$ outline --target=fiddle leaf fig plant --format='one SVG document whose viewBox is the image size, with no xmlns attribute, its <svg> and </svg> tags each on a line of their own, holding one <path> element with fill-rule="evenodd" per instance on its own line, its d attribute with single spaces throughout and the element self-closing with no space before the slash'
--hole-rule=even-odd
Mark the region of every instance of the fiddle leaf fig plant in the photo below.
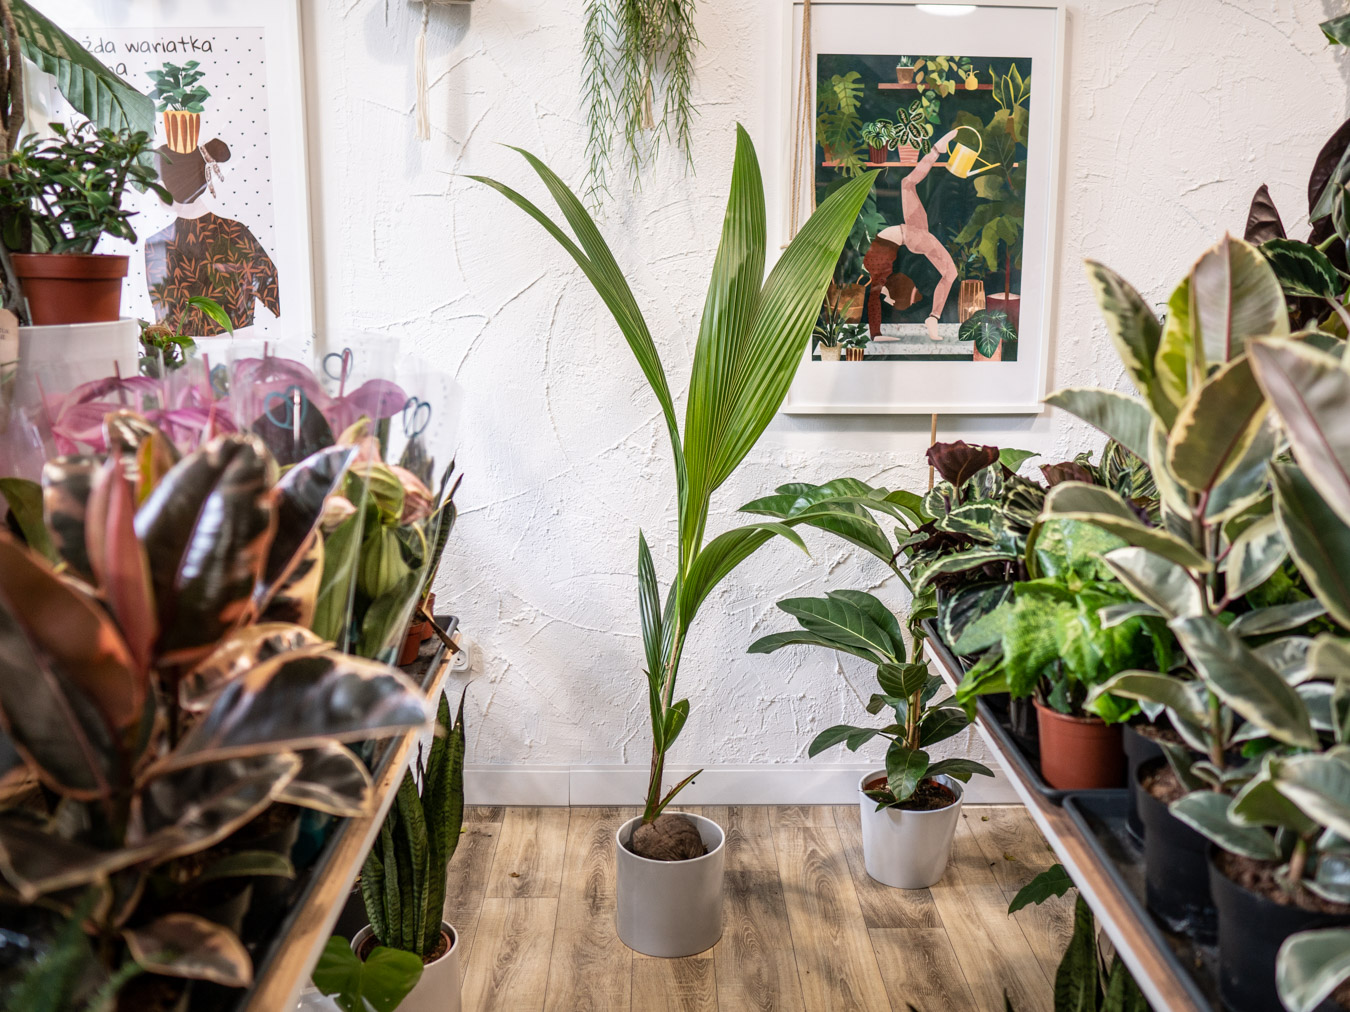
<svg viewBox="0 0 1350 1012">
<path fill-rule="evenodd" d="M 573 239 L 530 200 L 500 182 L 479 178 L 528 213 L 573 257 L 613 315 L 661 407 L 673 454 L 678 506 L 678 549 L 675 573 L 668 582 L 664 600 L 646 536 L 638 537 L 638 598 L 653 741 L 652 762 L 642 823 L 650 825 L 697 772 L 666 790 L 663 785 L 665 759 L 689 717 L 690 702 L 676 696 L 677 673 L 692 623 L 710 592 L 740 563 L 776 534 L 805 549 L 798 533 L 776 521 L 749 524 L 706 539 L 713 494 L 735 471 L 780 408 L 805 351 L 834 267 L 877 173 L 863 173 L 843 185 L 814 212 L 765 278 L 766 232 L 764 195 L 758 161 L 747 133 L 738 127 L 729 201 L 694 355 L 683 433 L 678 424 L 671 388 L 650 332 L 630 288 L 593 220 L 567 186 L 531 153 L 520 152 L 544 182 L 577 237 Z"/>
<path fill-rule="evenodd" d="M 809 757 L 840 744 L 855 752 L 877 736 L 889 740 L 885 758 L 887 786 L 865 792 L 882 808 L 901 805 L 910 800 L 923 783 L 944 774 L 966 783 L 974 774 L 993 776 L 987 766 L 960 756 L 932 761 L 928 749 L 966 729 L 971 721 L 965 711 L 935 698 L 943 686 L 941 677 L 930 674 L 926 662 L 910 658 L 898 619 L 880 600 L 864 591 L 830 591 L 825 598 L 788 599 L 777 603 L 780 609 L 796 618 L 802 631 L 772 634 L 759 639 L 748 648 L 750 653 L 771 653 L 782 648 L 802 644 L 819 645 L 862 658 L 875 665 L 879 692 L 872 695 L 866 709 L 873 716 L 884 711 L 895 719 L 879 728 L 835 725 L 819 733 L 808 746 Z"/>
</svg>

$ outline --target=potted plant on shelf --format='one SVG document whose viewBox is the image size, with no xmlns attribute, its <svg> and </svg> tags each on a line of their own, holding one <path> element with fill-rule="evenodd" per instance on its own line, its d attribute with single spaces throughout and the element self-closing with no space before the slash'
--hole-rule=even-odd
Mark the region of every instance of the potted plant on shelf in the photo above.
<svg viewBox="0 0 1350 1012">
<path fill-rule="evenodd" d="M 162 114 L 167 145 L 171 150 L 180 154 L 190 154 L 198 149 L 200 134 L 200 120 L 204 102 L 211 94 L 200 82 L 206 75 L 200 68 L 199 61 L 190 60 L 181 66 L 166 61 L 160 70 L 146 71 L 154 86 L 148 97 L 157 103 L 157 108 Z"/>
<path fill-rule="evenodd" d="M 818 83 L 816 133 L 825 161 L 849 178 L 863 170 L 863 160 L 858 149 L 862 124 L 860 113 L 863 91 L 861 76 L 856 70 L 842 75 L 833 75 L 828 81 L 822 80 Z"/>
<path fill-rule="evenodd" d="M 859 783 L 864 861 L 869 876 L 889 886 L 907 889 L 926 889 L 943 877 L 964 796 L 962 786 L 973 774 L 994 775 L 985 766 L 967 758 L 948 758 L 932 761 L 927 750 L 964 730 L 971 722 L 965 711 L 936 698 L 943 684 L 920 659 L 922 638 L 917 636 L 911 662 L 899 622 L 880 600 L 862 591 L 832 591 L 824 599 L 804 598 L 779 601 L 778 608 L 797 618 L 802 630 L 764 636 L 749 647 L 750 653 L 770 653 L 787 646 L 803 644 L 819 645 L 858 656 L 875 665 L 880 693 L 873 694 L 866 708 L 871 715 L 888 709 L 895 720 L 878 729 L 836 724 L 817 735 L 807 750 L 810 757 L 841 743 L 854 752 L 877 736 L 889 739 L 884 767 L 864 775 Z"/>
<path fill-rule="evenodd" d="M 780 408 L 808 344 L 833 269 L 877 173 L 871 171 L 848 181 L 816 209 L 764 280 L 765 237 L 763 187 L 754 147 L 739 126 L 728 207 L 694 359 L 683 438 L 677 423 L 670 386 L 650 334 L 629 287 L 589 214 L 563 182 L 534 156 L 521 152 L 549 189 L 581 245 L 525 197 L 498 182 L 478 177 L 532 216 L 572 255 L 612 312 L 661 407 L 672 447 L 678 490 L 678 567 L 663 605 L 654 562 L 642 533 L 638 540 L 639 606 L 653 741 L 651 772 L 643 814 L 624 824 L 616 834 L 618 935 L 628 946 L 651 955 L 684 956 L 707 949 L 720 938 L 724 832 L 710 819 L 665 811 L 696 773 L 665 789 L 665 760 L 690 715 L 690 701 L 676 698 L 676 679 L 691 625 L 711 590 L 737 565 L 776 534 L 783 533 L 805 548 L 799 537 L 778 524 L 749 524 L 704 541 L 712 494 L 735 470 Z"/>
<path fill-rule="evenodd" d="M 360 882 L 368 923 L 350 942 L 335 936 L 312 978 L 324 994 L 338 994 L 341 1007 L 361 1012 L 360 994 L 354 994 L 352 984 L 366 976 L 362 964 L 388 962 L 388 949 L 413 955 L 420 963 L 405 995 L 393 1003 L 405 1012 L 460 1012 L 460 948 L 458 932 L 443 919 L 446 891 L 446 870 L 459 842 L 464 807 L 463 772 L 466 738 L 463 716 L 463 694 L 452 726 L 448 701 L 443 694 L 437 709 L 436 731 L 424 763 L 419 749 L 416 774 L 406 771 L 395 802 L 362 869 Z"/>
<path fill-rule="evenodd" d="M 865 124 L 861 131 L 861 140 L 869 148 L 869 160 L 871 164 L 879 166 L 887 164 L 888 158 L 888 150 L 892 143 L 893 125 L 887 120 L 877 120 Z"/>
<path fill-rule="evenodd" d="M 823 306 L 812 334 L 812 340 L 821 362 L 840 362 L 842 350 L 840 336 L 843 328 L 848 325 L 844 323 L 845 312 L 827 300 Z"/>
<path fill-rule="evenodd" d="M 990 309 L 976 310 L 959 326 L 958 341 L 971 342 L 973 361 L 1004 361 L 1004 344 L 1013 345 L 1016 341 L 1017 335 L 1004 311 Z"/>
<path fill-rule="evenodd" d="M 898 84 L 903 85 L 912 85 L 914 82 L 915 72 L 914 59 L 907 56 L 900 56 L 897 61 L 896 68 L 896 79 Z"/>
<path fill-rule="evenodd" d="M 840 327 L 838 341 L 843 348 L 846 361 L 863 361 L 865 356 L 865 347 L 871 341 L 869 327 L 863 323 L 844 324 Z"/>
<path fill-rule="evenodd" d="M 920 155 L 930 150 L 934 127 L 925 116 L 919 101 L 915 99 L 908 107 L 902 106 L 897 109 L 894 122 L 888 124 L 888 143 L 895 148 L 901 165 L 916 165 Z"/>
<path fill-rule="evenodd" d="M 124 254 L 96 254 L 94 250 L 104 234 L 135 243 L 134 213 L 122 206 L 128 187 L 153 192 L 168 204 L 169 192 L 159 184 L 146 156 L 153 150 L 150 136 L 143 132 L 119 132 L 86 124 L 72 128 L 53 122 L 51 138 L 27 137 L 4 163 L 0 179 L 0 214 L 9 227 L 4 237 L 14 271 L 22 286 L 33 325 L 109 322 L 119 320 L 122 279 L 128 274 L 129 258 Z"/>
</svg>

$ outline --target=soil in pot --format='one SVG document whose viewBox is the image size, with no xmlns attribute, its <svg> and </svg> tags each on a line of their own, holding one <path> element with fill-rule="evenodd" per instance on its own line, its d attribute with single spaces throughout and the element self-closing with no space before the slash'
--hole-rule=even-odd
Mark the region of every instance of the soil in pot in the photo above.
<svg viewBox="0 0 1350 1012">
<path fill-rule="evenodd" d="M 1125 725 L 1123 733 L 1123 745 L 1127 761 L 1127 783 L 1130 793 L 1130 806 L 1127 818 L 1128 828 L 1136 840 L 1143 842 L 1145 829 L 1139 815 L 1138 786 L 1138 770 L 1144 763 L 1164 757 L 1158 742 L 1181 743 L 1180 736 L 1169 728 L 1155 725 L 1138 718 L 1137 722 Z"/>
<path fill-rule="evenodd" d="M 1332 903 L 1303 889 L 1291 896 L 1282 887 L 1276 877 L 1278 865 L 1233 855 L 1211 848 L 1211 886 L 1218 914 L 1220 996 L 1230 1012 L 1263 1012 L 1281 1008 L 1275 985 L 1275 959 L 1281 943 L 1293 933 L 1320 928 L 1350 926 L 1350 905 Z"/>
<path fill-rule="evenodd" d="M 640 825 L 635 829 L 627 845 L 629 850 L 640 857 L 661 861 L 679 861 L 695 859 L 703 856 L 708 852 L 697 826 L 690 818 L 676 813 L 663 813 L 652 822 Z"/>
<path fill-rule="evenodd" d="M 1137 775 L 1139 814 L 1145 828 L 1144 843 L 1146 902 L 1148 909 L 1172 931 L 1193 937 L 1202 944 L 1212 943 L 1216 929 L 1216 915 L 1209 887 L 1207 839 L 1171 814 L 1166 805 L 1188 793 L 1165 758 L 1154 758 L 1141 766 Z"/>
<path fill-rule="evenodd" d="M 956 803 L 958 799 L 955 793 L 945 786 L 930 779 L 924 779 L 918 786 L 913 795 L 905 801 L 891 807 L 898 810 L 909 811 L 936 811 L 950 806 Z M 879 791 L 887 789 L 888 779 L 884 776 L 868 781 L 864 786 L 864 791 Z"/>
<path fill-rule="evenodd" d="M 453 939 L 443 930 L 439 934 L 437 943 L 431 955 L 425 955 L 421 957 L 424 964 L 429 964 L 442 957 L 449 951 L 453 943 Z M 355 954 L 364 962 L 372 951 L 382 943 L 372 934 L 359 945 Z"/>
<path fill-rule="evenodd" d="M 1118 725 L 1107 725 L 1097 717 L 1078 717 L 1059 713 L 1036 699 L 1041 771 L 1043 777 L 1052 788 L 1063 790 L 1106 789 L 1125 787 L 1126 765 L 1122 742 L 1122 728 Z"/>
</svg>

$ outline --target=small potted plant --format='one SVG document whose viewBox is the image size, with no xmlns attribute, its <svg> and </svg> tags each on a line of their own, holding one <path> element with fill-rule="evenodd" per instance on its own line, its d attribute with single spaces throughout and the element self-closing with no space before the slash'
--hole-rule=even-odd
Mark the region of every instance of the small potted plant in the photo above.
<svg viewBox="0 0 1350 1012">
<path fill-rule="evenodd" d="M 916 71 L 915 62 L 913 58 L 906 56 L 899 56 L 896 66 L 896 75 L 897 83 L 901 85 L 913 85 Z"/>
<path fill-rule="evenodd" d="M 817 323 L 812 333 L 813 342 L 821 361 L 840 362 L 842 350 L 840 343 L 841 332 L 848 325 L 845 321 L 845 311 L 835 303 L 827 300 L 822 307 Z"/>
<path fill-rule="evenodd" d="M 971 342 L 974 361 L 1002 361 L 1005 342 L 1016 342 L 1017 335 L 1009 321 L 1006 313 L 1000 310 L 982 309 L 974 312 L 959 326 L 958 341 Z"/>
<path fill-rule="evenodd" d="M 916 99 L 907 107 L 898 107 L 894 122 L 888 123 L 890 145 L 895 148 L 901 165 L 916 165 L 921 153 L 926 153 L 931 147 L 931 139 L 933 132 L 933 125 L 925 116 L 920 101 Z"/>
<path fill-rule="evenodd" d="M 155 86 L 148 97 L 157 103 L 157 109 L 162 113 L 167 145 L 171 150 L 180 154 L 191 154 L 199 145 L 201 116 L 204 101 L 211 93 L 199 83 L 205 75 L 195 59 L 180 66 L 166 62 L 159 71 L 151 70 L 146 72 Z"/>
<path fill-rule="evenodd" d="M 899 621 L 879 599 L 863 591 L 830 591 L 826 598 L 788 599 L 777 606 L 797 619 L 803 631 L 772 634 L 753 643 L 749 653 L 771 653 L 785 646 L 808 643 L 859 656 L 875 665 L 879 688 L 866 707 L 871 715 L 888 709 L 895 721 L 877 729 L 836 724 L 817 735 L 807 750 L 810 757 L 841 743 L 854 752 L 877 736 L 889 740 L 884 767 L 864 775 L 859 783 L 864 862 L 868 875 L 886 885 L 907 889 L 926 889 L 944 874 L 961 808 L 964 784 L 973 774 L 994 775 L 986 766 L 964 757 L 931 761 L 927 749 L 967 729 L 971 720 L 963 709 L 949 705 L 950 698 L 936 699 L 943 683 L 921 660 L 921 638 L 917 639 L 911 662 Z"/>
<path fill-rule="evenodd" d="M 863 323 L 844 324 L 840 327 L 838 340 L 844 349 L 844 356 L 847 361 L 863 361 L 865 356 L 865 347 L 871 340 L 868 326 Z"/>
<path fill-rule="evenodd" d="M 424 763 L 419 747 L 417 777 L 409 769 L 361 872 L 361 890 L 369 923 L 349 943 L 334 938 L 313 976 L 315 985 L 326 994 L 336 994 L 344 1008 L 362 1009 L 350 991 L 364 977 L 360 965 L 384 964 L 391 958 L 381 950 L 391 949 L 417 957 L 423 965 L 397 1007 L 407 1012 L 459 1012 L 461 1005 L 460 945 L 456 930 L 442 919 L 446 893 L 446 870 L 459 842 L 464 803 L 463 770 L 466 741 L 462 697 L 452 726 L 448 701 L 443 694 L 438 707 L 436 732 Z"/>
<path fill-rule="evenodd" d="M 148 160 L 152 139 L 144 132 L 116 131 L 85 124 L 74 127 L 52 122 L 50 138 L 27 137 L 4 163 L 5 173 L 0 179 L 0 208 L 10 226 L 4 240 L 11 252 L 12 267 L 26 297 L 31 322 L 36 325 L 112 322 L 120 318 L 122 279 L 128 274 L 128 255 L 93 253 L 103 234 L 135 243 L 137 237 L 131 223 L 135 213 L 122 206 L 128 187 L 156 193 L 166 204 L 171 200 Z"/>
<path fill-rule="evenodd" d="M 877 120 L 868 123 L 862 128 L 861 135 L 864 144 L 868 145 L 870 162 L 877 166 L 887 164 L 889 147 L 893 133 L 893 126 L 888 120 Z"/>
</svg>

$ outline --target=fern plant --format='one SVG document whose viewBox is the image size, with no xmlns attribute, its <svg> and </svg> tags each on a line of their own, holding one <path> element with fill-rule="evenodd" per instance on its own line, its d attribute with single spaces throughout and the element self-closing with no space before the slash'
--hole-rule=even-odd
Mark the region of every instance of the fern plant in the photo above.
<svg viewBox="0 0 1350 1012">
<path fill-rule="evenodd" d="M 464 695 L 460 700 L 455 722 L 451 726 L 448 700 L 442 695 L 437 713 L 436 734 L 424 764 L 419 746 L 417 779 L 407 770 L 375 844 L 363 865 L 360 885 L 371 930 L 380 944 L 416 954 L 426 960 L 436 953 L 446 893 L 446 870 L 459 842 L 464 807 L 463 774 L 465 750 Z"/>
</svg>

